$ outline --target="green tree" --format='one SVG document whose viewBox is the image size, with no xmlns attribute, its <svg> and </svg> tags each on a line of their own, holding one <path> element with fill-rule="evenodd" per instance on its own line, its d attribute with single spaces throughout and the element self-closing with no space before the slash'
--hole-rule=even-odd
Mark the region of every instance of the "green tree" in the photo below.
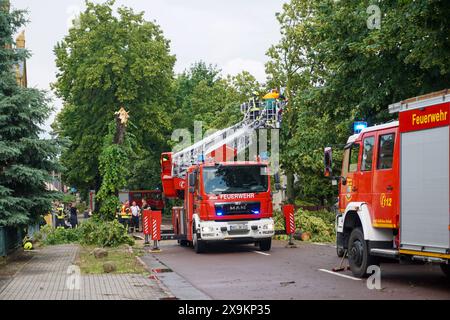
<svg viewBox="0 0 450 320">
<path fill-rule="evenodd" d="M 240 104 L 250 98 L 254 91 L 261 91 L 261 86 L 251 74 L 245 71 L 235 76 L 221 77 L 221 71 L 212 65 L 208 65 L 201 61 L 194 64 L 187 70 L 178 76 L 175 82 L 177 102 L 177 109 L 174 122 L 176 128 L 186 128 L 193 131 L 194 121 L 202 121 L 204 130 L 213 128 L 218 129 L 224 128 L 240 121 L 243 116 L 240 112 Z"/>
<path fill-rule="evenodd" d="M 121 112 L 124 116 L 125 109 L 121 109 L 117 115 L 115 120 L 110 123 L 109 128 L 109 133 L 105 138 L 103 147 L 99 159 L 99 168 L 102 179 L 102 183 L 99 191 L 96 197 L 101 203 L 100 210 L 100 216 L 105 220 L 113 220 L 118 207 L 120 204 L 118 196 L 119 191 L 128 186 L 128 179 L 131 173 L 129 163 L 135 156 L 133 145 L 134 139 L 133 135 L 127 132 L 127 127 L 132 125 L 128 121 L 128 116 L 126 113 L 126 118 L 120 118 Z"/>
<path fill-rule="evenodd" d="M 0 226 L 10 226 L 24 224 L 38 221 L 39 216 L 48 212 L 51 208 L 52 201 L 59 195 L 46 190 L 45 183 L 51 181 L 50 171 L 59 169 L 55 159 L 60 149 L 56 140 L 39 138 L 43 132 L 41 128 L 52 111 L 46 93 L 37 89 L 25 88 L 20 87 L 16 81 L 15 69 L 17 64 L 29 56 L 28 52 L 15 49 L 12 37 L 25 22 L 25 12 L 18 10 L 10 10 L 8 1 L 0 0 Z"/>
<path fill-rule="evenodd" d="M 174 103 L 173 96 L 173 69 L 175 57 L 170 54 L 169 42 L 164 36 L 159 26 L 152 22 L 145 21 L 142 13 L 134 13 L 131 9 L 122 7 L 113 13 L 114 0 L 99 4 L 86 1 L 86 10 L 80 15 L 77 27 L 71 28 L 68 35 L 55 46 L 56 62 L 59 71 L 54 86 L 57 95 L 63 99 L 64 106 L 54 125 L 60 136 L 70 138 L 71 144 L 61 158 L 67 169 L 64 176 L 67 182 L 78 187 L 80 190 L 99 189 L 101 182 L 99 167 L 99 156 L 102 151 L 104 138 L 108 133 L 108 124 L 114 119 L 114 112 L 122 105 L 133 115 L 135 127 L 129 129 L 136 139 L 137 158 L 129 164 L 131 175 L 128 188 L 154 188 L 159 182 L 159 177 L 155 174 L 149 174 L 147 168 L 154 168 L 159 161 L 159 153 L 166 148 L 166 141 L 171 132 L 171 107 Z"/>
<path fill-rule="evenodd" d="M 291 88 L 290 107 L 287 111 L 287 132 L 283 137 L 289 137 L 288 141 L 283 141 L 282 160 L 284 166 L 290 166 L 300 179 L 297 185 L 297 195 L 303 199 L 324 203 L 333 193 L 329 182 L 322 177 L 322 149 L 327 145 L 342 146 L 350 135 L 352 122 L 357 119 L 365 119 L 372 125 L 391 120 L 395 115 L 388 114 L 387 106 L 391 103 L 410 97 L 446 88 L 450 85 L 449 54 L 450 41 L 448 36 L 450 4 L 445 1 L 376 1 L 324 0 L 318 1 L 292 0 L 284 6 L 279 18 L 282 38 L 279 44 L 271 48 L 268 53 L 270 59 L 267 68 L 271 80 L 287 87 L 289 75 L 295 80 Z M 380 28 L 368 26 L 368 20 L 373 18 L 368 6 L 376 4 L 380 10 Z M 336 159 L 340 159 L 340 154 L 336 152 Z M 338 172 L 339 163 L 335 163 Z"/>
</svg>

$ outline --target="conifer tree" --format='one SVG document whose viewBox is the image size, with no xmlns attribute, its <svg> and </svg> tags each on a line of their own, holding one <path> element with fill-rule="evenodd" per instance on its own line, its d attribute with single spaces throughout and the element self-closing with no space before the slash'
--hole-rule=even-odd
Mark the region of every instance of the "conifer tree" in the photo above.
<svg viewBox="0 0 450 320">
<path fill-rule="evenodd" d="M 10 9 L 9 1 L 0 0 L 0 226 L 13 226 L 22 225 L 38 221 L 40 215 L 44 214 L 50 210 L 52 201 L 59 194 L 47 191 L 45 182 L 50 181 L 50 171 L 58 169 L 56 159 L 59 147 L 55 140 L 40 138 L 43 132 L 42 127 L 52 110 L 49 104 L 49 100 L 45 92 L 32 88 L 25 88 L 18 85 L 15 72 L 17 64 L 27 58 L 30 54 L 25 50 L 14 49 L 13 36 L 26 21 L 25 11 Z"/>
</svg>

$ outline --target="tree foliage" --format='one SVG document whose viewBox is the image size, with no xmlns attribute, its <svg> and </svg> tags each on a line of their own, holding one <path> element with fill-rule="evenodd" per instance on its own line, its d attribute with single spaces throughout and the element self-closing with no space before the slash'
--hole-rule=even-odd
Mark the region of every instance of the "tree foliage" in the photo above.
<svg viewBox="0 0 450 320">
<path fill-rule="evenodd" d="M 20 87 L 16 82 L 15 69 L 18 62 L 29 56 L 28 51 L 13 49 L 12 37 L 25 21 L 25 12 L 14 10 L 10 11 L 6 9 L 6 2 L 2 0 L 0 4 L 0 226 L 6 226 L 19 225 L 37 221 L 40 215 L 47 213 L 51 209 L 52 200 L 59 195 L 47 191 L 45 183 L 51 181 L 50 171 L 59 169 L 56 163 L 56 156 L 59 150 L 59 145 L 57 140 L 40 138 L 41 128 L 52 110 L 46 93 L 37 89 Z"/>
<path fill-rule="evenodd" d="M 410 97 L 446 88 L 450 86 L 450 47 L 448 15 L 450 11 L 450 3 L 446 1 L 379 1 L 323 0 L 319 1 L 291 0 L 278 16 L 281 28 L 281 41 L 269 49 L 267 70 L 271 84 L 287 88 L 290 101 L 282 131 L 282 150 L 281 161 L 284 168 L 295 172 L 299 179 L 296 185 L 297 195 L 302 198 L 324 203 L 327 199 L 331 200 L 333 191 L 328 180 L 322 177 L 322 154 L 324 146 L 331 145 L 341 148 L 351 133 L 351 125 L 354 120 L 365 119 L 372 125 L 393 119 L 396 115 L 389 115 L 386 108 L 389 104 Z M 375 3 L 381 11 L 381 28 L 369 28 L 368 21 L 373 13 L 367 8 Z M 339 161 L 340 155 L 338 151 L 335 155 Z M 335 169 L 339 171 L 338 160 Z"/>
<path fill-rule="evenodd" d="M 125 130 L 127 128 L 123 125 L 122 137 L 117 142 L 116 138 L 118 130 L 116 121 L 115 120 L 110 123 L 109 130 L 109 134 L 105 137 L 102 151 L 99 157 L 99 172 L 102 178 L 102 183 L 96 198 L 101 203 L 100 210 L 100 217 L 104 220 L 113 220 L 118 207 L 120 204 L 118 196 L 119 191 L 128 187 L 128 180 L 131 175 L 129 163 L 135 159 L 136 155 L 133 148 L 134 136 Z M 133 126 L 129 123 L 130 127 Z"/>
<path fill-rule="evenodd" d="M 220 129 L 236 123 L 242 119 L 242 115 L 240 112 L 240 104 L 249 99 L 254 91 L 261 91 L 261 84 L 249 73 L 245 71 L 233 77 L 229 76 L 225 77 L 221 76 L 221 71 L 216 67 L 212 65 L 208 65 L 203 61 L 192 64 L 191 68 L 185 71 L 177 77 L 175 81 L 177 109 L 174 118 L 174 126 L 177 128 L 186 128 L 193 132 L 194 125 L 194 121 L 203 121 L 203 129 Z"/>
<path fill-rule="evenodd" d="M 171 116 L 173 101 L 173 66 L 176 58 L 170 54 L 169 42 L 164 36 L 159 26 L 152 22 L 145 21 L 142 13 L 134 13 L 130 8 L 120 7 L 115 14 L 112 8 L 114 1 L 97 4 L 87 1 L 85 11 L 80 15 L 77 27 L 71 28 L 68 35 L 55 47 L 56 63 L 59 70 L 54 88 L 57 94 L 64 102 L 64 108 L 58 116 L 54 126 L 59 135 L 71 139 L 71 145 L 63 154 L 61 159 L 67 170 L 64 176 L 66 181 L 82 190 L 99 189 L 101 182 L 99 167 L 99 156 L 102 152 L 104 138 L 108 133 L 108 124 L 114 119 L 114 112 L 122 105 L 134 116 L 135 127 L 130 129 L 136 140 L 138 147 L 136 161 L 128 163 L 129 169 L 137 174 L 128 183 L 130 188 L 154 188 L 159 182 L 157 175 L 148 173 L 147 168 L 154 168 L 171 132 Z"/>
</svg>

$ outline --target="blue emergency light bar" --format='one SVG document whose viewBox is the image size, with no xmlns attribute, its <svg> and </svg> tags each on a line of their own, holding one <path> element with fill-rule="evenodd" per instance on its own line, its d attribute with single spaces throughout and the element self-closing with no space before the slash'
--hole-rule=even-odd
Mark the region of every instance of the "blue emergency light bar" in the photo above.
<svg viewBox="0 0 450 320">
<path fill-rule="evenodd" d="M 368 127 L 368 126 L 367 122 L 361 121 L 356 121 L 358 122 L 354 122 L 353 129 L 355 134 L 361 133 L 360 132 L 364 129 Z"/>
</svg>

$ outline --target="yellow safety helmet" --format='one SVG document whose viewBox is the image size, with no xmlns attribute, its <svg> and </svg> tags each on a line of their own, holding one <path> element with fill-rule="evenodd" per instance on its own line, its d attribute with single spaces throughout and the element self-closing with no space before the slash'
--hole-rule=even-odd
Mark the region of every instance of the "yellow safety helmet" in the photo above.
<svg viewBox="0 0 450 320">
<path fill-rule="evenodd" d="M 33 248 L 33 244 L 29 241 L 25 243 L 24 246 L 24 250 L 32 250 Z"/>
</svg>

